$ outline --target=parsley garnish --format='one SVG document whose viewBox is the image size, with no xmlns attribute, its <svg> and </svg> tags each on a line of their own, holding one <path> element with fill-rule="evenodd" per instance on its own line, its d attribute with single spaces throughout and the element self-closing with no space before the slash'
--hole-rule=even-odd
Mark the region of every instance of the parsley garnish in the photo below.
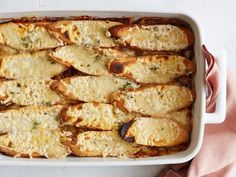
<svg viewBox="0 0 236 177">
<path fill-rule="evenodd" d="M 157 66 L 153 66 L 149 68 L 150 70 L 155 71 L 159 68 Z"/>
<path fill-rule="evenodd" d="M 34 121 L 33 124 L 32 129 L 37 129 L 37 128 L 40 124 L 40 122 Z"/>
<path fill-rule="evenodd" d="M 128 82 L 126 82 L 122 87 L 122 89 L 126 89 L 133 88 L 132 84 Z"/>
</svg>

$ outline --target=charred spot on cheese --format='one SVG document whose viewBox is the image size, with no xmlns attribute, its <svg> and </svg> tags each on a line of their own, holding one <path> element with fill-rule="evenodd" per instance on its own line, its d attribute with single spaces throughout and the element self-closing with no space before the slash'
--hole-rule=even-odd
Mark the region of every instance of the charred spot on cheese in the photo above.
<svg viewBox="0 0 236 177">
<path fill-rule="evenodd" d="M 113 61 L 110 66 L 111 66 L 110 69 L 111 72 L 116 73 L 122 73 L 124 69 L 124 65 L 118 61 Z"/>
<path fill-rule="evenodd" d="M 133 124 L 134 120 L 130 120 L 132 121 L 128 121 L 128 122 L 121 125 L 119 129 L 119 133 L 122 138 L 125 138 L 126 133 L 129 127 Z M 129 142 L 133 142 L 135 140 L 131 137 L 128 137 L 131 139 L 127 140 L 127 137 L 125 140 Z"/>
<path fill-rule="evenodd" d="M 55 38 L 46 27 L 46 26 L 41 25 L 37 25 L 33 23 L 14 23 L 10 22 L 10 23 L 1 24 L 0 27 L 0 42 L 1 44 L 5 44 L 14 48 L 22 50 L 38 50 L 52 48 L 59 47 L 57 46 L 64 45 L 62 41 Z"/>
</svg>

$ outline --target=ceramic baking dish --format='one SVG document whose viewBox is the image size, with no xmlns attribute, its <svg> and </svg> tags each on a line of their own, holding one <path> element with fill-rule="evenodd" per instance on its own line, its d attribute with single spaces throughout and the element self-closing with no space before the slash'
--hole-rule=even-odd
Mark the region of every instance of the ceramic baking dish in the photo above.
<svg viewBox="0 0 236 177">
<path fill-rule="evenodd" d="M 120 17 L 124 16 L 141 17 L 145 16 L 168 17 L 181 19 L 186 22 L 192 27 L 195 37 L 195 56 L 194 60 L 197 67 L 196 77 L 195 75 L 194 83 L 196 90 L 196 99 L 193 110 L 193 126 L 190 145 L 187 150 L 173 154 L 162 156 L 144 158 L 130 159 L 123 159 L 107 157 L 107 158 L 98 157 L 94 158 L 83 157 L 68 157 L 64 160 L 33 159 L 19 158 L 14 158 L 3 155 L 0 154 L 0 165 L 31 165 L 54 166 L 102 166 L 121 165 L 125 166 L 132 165 L 141 165 L 162 164 L 179 163 L 187 161 L 194 157 L 200 149 L 203 140 L 204 126 L 209 123 L 219 123 L 224 121 L 226 109 L 226 59 L 221 55 L 218 63 L 220 70 L 218 79 L 220 88 L 219 95 L 217 98 L 216 109 L 215 113 L 206 113 L 205 108 L 206 104 L 205 97 L 206 99 L 205 76 L 205 62 L 202 53 L 201 46 L 203 44 L 199 27 L 195 20 L 187 15 L 182 14 L 150 12 L 104 11 L 49 11 L 51 12 L 46 11 L 42 12 L 27 12 L 5 13 L 0 13 L 1 22 L 6 18 L 17 18 L 25 16 L 47 17 L 59 17 L 78 16 L 85 15 L 103 17 Z"/>
</svg>

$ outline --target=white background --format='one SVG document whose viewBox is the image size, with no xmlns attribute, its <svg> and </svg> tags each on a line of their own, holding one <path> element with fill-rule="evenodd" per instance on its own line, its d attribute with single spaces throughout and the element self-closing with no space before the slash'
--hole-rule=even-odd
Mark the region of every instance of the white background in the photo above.
<svg viewBox="0 0 236 177">
<path fill-rule="evenodd" d="M 87 10 L 96 8 L 98 10 L 136 10 L 134 11 L 144 10 L 160 12 L 166 11 L 173 12 L 180 12 L 189 14 L 199 21 L 204 40 L 203 41 L 211 52 L 212 52 L 219 57 L 224 50 L 226 53 L 228 66 L 236 75 L 236 1 L 232 0 L 0 0 L 0 12 L 29 11 L 52 10 Z M 103 177 L 107 176 L 122 177 L 154 177 L 163 166 L 149 166 L 127 167 L 27 167 L 5 166 L 0 166 L 0 177 L 37 177 L 35 176 L 46 177 L 83 177 L 87 176 L 91 177 L 98 176 Z"/>
</svg>

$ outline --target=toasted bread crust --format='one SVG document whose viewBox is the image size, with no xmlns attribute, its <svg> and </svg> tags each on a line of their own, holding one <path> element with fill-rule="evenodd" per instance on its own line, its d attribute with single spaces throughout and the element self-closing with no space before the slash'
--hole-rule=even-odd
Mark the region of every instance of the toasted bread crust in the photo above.
<svg viewBox="0 0 236 177">
<path fill-rule="evenodd" d="M 140 83 L 155 83 L 162 84 L 169 83 L 178 78 L 186 75 L 187 76 L 195 73 L 196 70 L 193 62 L 180 56 L 170 55 L 161 55 L 163 56 L 155 55 L 146 55 L 148 56 L 132 57 L 121 59 L 114 59 L 109 62 L 108 67 L 110 72 L 117 76 L 125 77 L 136 81 Z"/>
<path fill-rule="evenodd" d="M 134 24 L 147 25 L 164 25 L 162 24 L 168 25 L 172 25 L 186 28 L 190 30 L 191 31 L 192 31 L 191 26 L 185 22 L 181 20 L 174 18 L 157 17 L 142 17 L 137 20 L 133 22 Z"/>
</svg>

